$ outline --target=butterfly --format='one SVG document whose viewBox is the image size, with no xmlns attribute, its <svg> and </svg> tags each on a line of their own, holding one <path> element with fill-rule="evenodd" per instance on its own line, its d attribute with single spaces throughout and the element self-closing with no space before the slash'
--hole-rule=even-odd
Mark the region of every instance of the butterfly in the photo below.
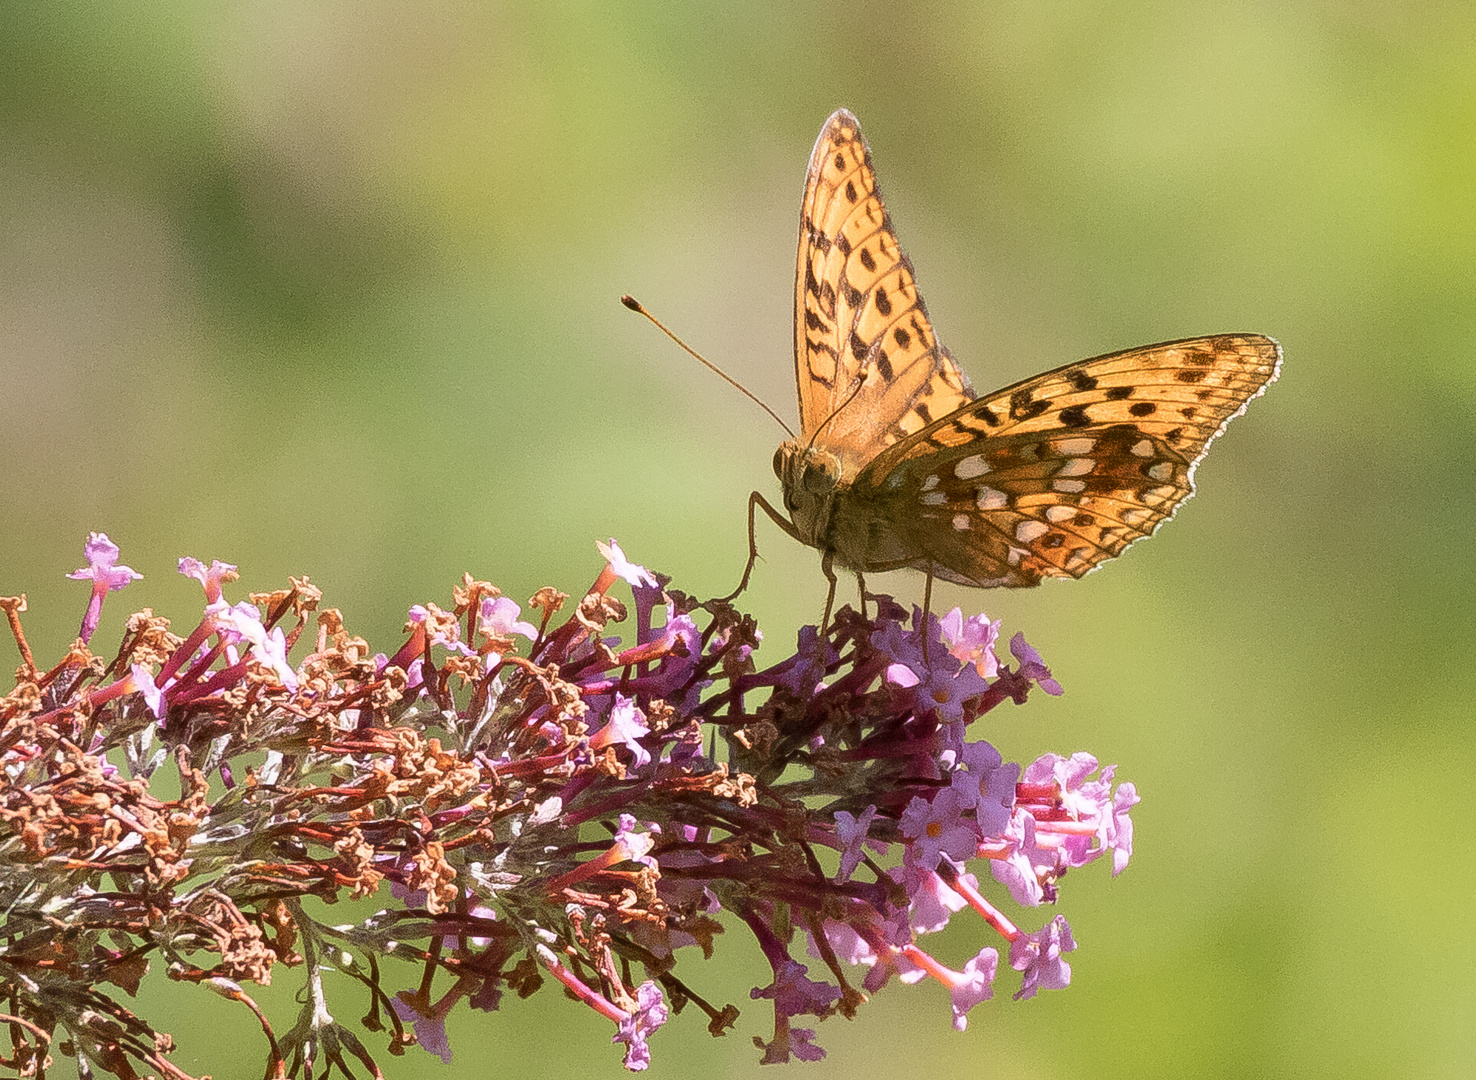
<svg viewBox="0 0 1476 1080">
<path fill-rule="evenodd" d="M 749 562 L 735 596 L 745 588 L 757 557 L 754 510 L 761 509 L 792 538 L 819 550 L 829 586 L 824 627 L 834 598 L 836 563 L 857 573 L 865 600 L 864 574 L 913 567 L 935 577 L 974 587 L 1031 587 L 1046 577 L 1078 578 L 1157 530 L 1194 493 L 1193 474 L 1211 441 L 1278 377 L 1282 353 L 1276 340 L 1257 334 L 1222 334 L 1145 346 L 1078 361 L 979 397 L 936 335 L 878 188 L 870 152 L 855 116 L 842 108 L 825 121 L 810 158 L 800 215 L 795 292 L 795 361 L 801 433 L 778 448 L 772 464 L 782 486 L 787 521 L 758 491 L 749 497 Z"/>
</svg>

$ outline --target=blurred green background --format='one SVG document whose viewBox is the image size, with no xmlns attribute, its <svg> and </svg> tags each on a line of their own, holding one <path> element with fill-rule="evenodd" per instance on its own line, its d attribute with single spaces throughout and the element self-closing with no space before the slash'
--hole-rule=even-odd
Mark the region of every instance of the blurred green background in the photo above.
<svg viewBox="0 0 1476 1080">
<path fill-rule="evenodd" d="M 628 553 L 702 596 L 729 590 L 744 560 L 744 500 L 754 487 L 775 496 L 773 423 L 616 302 L 629 290 L 780 411 L 793 415 L 790 325 L 796 213 L 806 159 L 823 118 L 844 103 L 863 119 L 889 203 L 941 334 L 982 391 L 1088 354 L 1227 329 L 1276 335 L 1287 352 L 1283 380 L 1232 427 L 1198 475 L 1201 493 L 1160 536 L 1084 581 L 1008 595 L 943 588 L 934 605 L 986 609 L 1038 645 L 1068 693 L 991 715 L 986 733 L 1011 758 L 1089 748 L 1139 786 L 1137 859 L 1115 883 L 1098 867 L 1067 879 L 1061 904 L 1079 939 L 1071 990 L 1013 1004 L 1014 974 L 957 1035 L 939 987 L 888 988 L 854 1020 L 820 1026 L 830 1057 L 805 1075 L 1053 1077 L 1470 1076 L 1476 1069 L 1476 842 L 1456 817 L 1472 770 L 1476 379 L 1476 13 L 1469 3 L 973 3 L 887 4 L 11 3 L 0 39 L 0 593 L 28 592 L 31 643 L 53 660 L 77 629 L 86 588 L 68 580 L 89 529 L 107 531 L 145 580 L 108 604 L 98 642 L 112 648 L 127 610 L 148 604 L 184 623 L 198 611 L 198 588 L 173 573 L 180 554 L 239 562 L 244 592 L 308 573 L 359 632 L 388 649 L 411 603 L 443 602 L 464 569 L 523 599 L 543 583 L 578 592 L 598 571 L 594 540 L 616 535 Z M 452 1022 L 453 1068 L 419 1051 L 384 1063 L 396 1077 L 614 1075 L 608 1026 L 548 989 L 535 999 Z M 654 1076 L 754 1075 L 767 1012 L 745 992 L 768 977 L 741 930 L 688 979 L 745 1009 L 736 1033 L 714 1042 L 692 1011 L 654 1039 Z M 154 986 L 140 1009 L 170 1012 L 182 1068 L 223 1077 L 260 1075 L 260 1038 L 242 1009 L 174 986 Z M 824 599 L 817 558 L 766 527 L 750 604 L 779 659 Z M 987 937 L 963 917 L 935 951 L 959 966 Z M 896 574 L 875 584 L 916 601 L 922 579 Z M 284 1021 L 297 974 L 279 969 L 275 1014 Z M 341 986 L 340 1016 L 358 1016 L 363 996 Z"/>
</svg>

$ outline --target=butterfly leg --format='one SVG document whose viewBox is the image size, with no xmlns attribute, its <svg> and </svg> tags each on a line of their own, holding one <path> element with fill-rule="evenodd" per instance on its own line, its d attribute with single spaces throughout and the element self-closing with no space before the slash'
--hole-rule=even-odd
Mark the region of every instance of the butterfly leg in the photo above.
<svg viewBox="0 0 1476 1080">
<path fill-rule="evenodd" d="M 862 620 L 866 619 L 865 610 L 867 597 L 868 595 L 863 575 L 860 571 L 856 571 L 859 594 L 860 612 Z"/>
<path fill-rule="evenodd" d="M 827 579 L 829 584 L 824 614 L 820 624 L 820 633 L 823 637 L 830 625 L 830 620 L 837 584 L 837 578 L 833 569 L 833 551 L 826 550 L 823 556 L 821 565 L 822 571 Z"/>
<path fill-rule="evenodd" d="M 730 603 L 746 590 L 758 556 L 756 540 L 756 524 L 755 509 L 760 508 L 788 535 L 801 543 L 805 542 L 791 523 L 780 515 L 758 491 L 751 492 L 748 508 L 748 524 L 749 556 L 740 583 L 733 592 L 724 597 L 718 598 L 720 602 Z"/>
<path fill-rule="evenodd" d="M 923 657 L 924 665 L 928 664 L 929 620 L 931 598 L 934 576 L 930 564 L 926 571 L 924 601 L 922 612 L 923 646 Z"/>
</svg>

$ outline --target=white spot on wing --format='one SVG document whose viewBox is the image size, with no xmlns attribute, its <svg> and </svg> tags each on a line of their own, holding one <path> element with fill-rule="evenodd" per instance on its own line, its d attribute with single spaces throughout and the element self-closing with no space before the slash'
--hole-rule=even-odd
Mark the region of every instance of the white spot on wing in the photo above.
<svg viewBox="0 0 1476 1080">
<path fill-rule="evenodd" d="M 986 485 L 979 485 L 976 494 L 976 504 L 980 510 L 996 510 L 1005 507 L 1008 503 L 1008 497 L 1002 492 Z"/>
<path fill-rule="evenodd" d="M 1020 522 L 1016 529 L 1016 539 L 1024 543 L 1031 543 L 1050 530 L 1046 523 L 1028 519 Z"/>
<path fill-rule="evenodd" d="M 1078 457 L 1063 463 L 1055 474 L 1060 477 L 1069 477 L 1090 474 L 1095 468 L 1097 463 L 1094 459 Z"/>
<path fill-rule="evenodd" d="M 952 520 L 954 529 L 960 531 L 967 531 L 971 526 L 971 519 L 968 514 L 960 513 L 954 516 Z"/>
<path fill-rule="evenodd" d="M 927 477 L 923 483 L 921 490 L 925 492 L 930 491 L 937 487 L 939 483 L 939 477 L 936 473 Z"/>
<path fill-rule="evenodd" d="M 1071 479 L 1058 479 L 1053 482 L 1052 486 L 1055 491 L 1063 493 L 1079 493 L 1084 491 L 1086 486 L 1084 481 Z"/>
<path fill-rule="evenodd" d="M 1077 512 L 1075 507 L 1063 505 L 1053 505 L 1046 508 L 1045 515 L 1051 523 L 1060 523 L 1075 517 Z"/>
<path fill-rule="evenodd" d="M 940 505 L 946 502 L 947 498 L 946 493 L 939 491 L 930 491 L 923 494 L 920 501 L 926 505 Z"/>
<path fill-rule="evenodd" d="M 1092 438 L 1071 438 L 1056 444 L 1056 448 L 1061 455 L 1076 456 L 1090 452 L 1094 445 L 1096 440 Z"/>
<path fill-rule="evenodd" d="M 1135 456 L 1144 457 L 1152 457 L 1154 453 L 1153 443 L 1147 439 L 1142 439 L 1133 445 L 1130 452 Z"/>
<path fill-rule="evenodd" d="M 1164 461 L 1156 463 L 1148 468 L 1148 474 L 1153 480 L 1164 481 L 1171 479 L 1173 474 L 1173 463 Z"/>
<path fill-rule="evenodd" d="M 955 475 L 962 480 L 969 480 L 990 472 L 990 466 L 979 453 L 958 460 L 954 467 Z"/>
</svg>

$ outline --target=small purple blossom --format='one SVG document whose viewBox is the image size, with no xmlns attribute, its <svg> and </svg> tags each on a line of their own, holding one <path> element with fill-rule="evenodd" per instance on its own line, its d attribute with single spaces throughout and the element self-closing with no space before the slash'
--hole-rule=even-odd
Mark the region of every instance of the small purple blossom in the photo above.
<svg viewBox="0 0 1476 1080">
<path fill-rule="evenodd" d="M 977 853 L 979 837 L 975 825 L 962 817 L 958 797 L 951 789 L 942 789 L 929 801 L 917 796 L 913 797 L 899 819 L 899 826 L 903 836 L 910 840 L 909 851 L 918 866 L 925 870 L 934 870 L 943 854 L 957 860 L 969 859 Z"/>
<path fill-rule="evenodd" d="M 897 907 L 887 904 L 881 910 L 853 904 L 853 909 L 865 917 L 852 922 L 825 921 L 825 937 L 839 959 L 870 968 L 863 981 L 863 988 L 869 993 L 876 993 L 895 973 L 905 984 L 915 982 L 924 975 L 906 957 L 902 949 L 912 942 L 914 934 L 907 907 Z M 902 866 L 886 871 L 887 880 L 901 882 L 910 875 Z M 811 940 L 810 954 L 818 958 L 823 956 Z"/>
<path fill-rule="evenodd" d="M 915 874 L 908 874 L 903 880 L 911 879 L 914 885 L 908 889 L 910 925 L 916 933 L 925 934 L 940 932 L 946 927 L 952 915 L 967 906 L 967 900 L 953 889 L 934 871 L 904 866 L 904 870 L 915 870 Z"/>
<path fill-rule="evenodd" d="M 1011 845 L 1006 857 L 992 859 L 990 863 L 991 872 L 995 880 L 1006 886 L 1015 902 L 1026 907 L 1037 906 L 1046 901 L 1046 892 L 1041 879 L 1055 873 L 1056 856 L 1037 842 L 1035 819 L 1022 811 L 1015 815 L 1003 836 Z"/>
<path fill-rule="evenodd" d="M 253 647 L 253 654 L 260 662 L 273 669 L 284 686 L 293 691 L 297 689 L 297 677 L 287 659 L 285 635 L 281 627 L 274 627 L 261 644 Z"/>
<path fill-rule="evenodd" d="M 1012 815 L 1017 781 L 1020 775 L 1020 766 L 1015 763 L 1004 763 L 1000 754 L 990 743 L 981 740 L 965 744 L 961 751 L 959 765 L 950 776 L 951 787 L 963 808 L 972 809 L 980 832 L 985 838 L 1000 835 L 1008 825 Z"/>
<path fill-rule="evenodd" d="M 990 621 L 984 614 L 964 618 L 961 608 L 955 607 L 940 620 L 941 638 L 950 654 L 962 663 L 973 664 L 978 675 L 984 678 L 992 678 L 998 673 L 998 661 L 993 649 L 1003 620 Z"/>
<path fill-rule="evenodd" d="M 652 832 L 637 832 L 639 824 L 634 816 L 629 814 L 620 814 L 614 848 L 624 860 L 637 862 L 654 869 L 659 867 L 657 860 L 649 855 L 655 842 Z M 653 832 L 660 833 L 660 827 L 653 824 L 650 827 Z"/>
<path fill-rule="evenodd" d="M 839 660 L 839 655 L 828 640 L 820 638 L 817 629 L 813 624 L 799 628 L 796 652 L 790 667 L 777 682 L 798 696 L 809 696 L 822 686 L 828 667 Z"/>
<path fill-rule="evenodd" d="M 649 1066 L 651 1057 L 647 1041 L 648 1037 L 666 1023 L 669 1013 L 659 986 L 653 980 L 647 980 L 636 990 L 636 1008 L 618 1023 L 618 1030 L 611 1042 L 624 1044 L 628 1047 L 623 1060 L 624 1067 L 631 1071 L 643 1071 Z"/>
<path fill-rule="evenodd" d="M 425 684 L 423 675 L 424 663 L 424 658 L 419 656 L 405 668 L 406 675 L 407 691 L 414 691 L 417 698 L 423 695 L 425 691 Z M 379 665 L 382 672 L 388 658 L 384 658 Z"/>
<path fill-rule="evenodd" d="M 413 991 L 399 991 L 389 1000 L 401 1022 L 412 1023 L 418 1045 L 423 1049 L 439 1057 L 443 1064 L 449 1065 L 454 1060 L 445 1026 L 446 1015 L 461 995 L 453 992 L 434 1005 L 427 1004 Z"/>
<path fill-rule="evenodd" d="M 212 604 L 222 599 L 222 587 L 224 583 L 237 580 L 239 575 L 237 566 L 213 559 L 208 569 L 200 560 L 188 556 L 178 559 L 178 571 L 181 575 L 193 578 L 203 586 L 207 604 Z"/>
<path fill-rule="evenodd" d="M 259 609 L 244 600 L 233 607 L 226 607 L 221 603 L 216 614 L 217 624 L 224 634 L 236 640 L 244 640 L 250 643 L 252 656 L 275 672 L 283 685 L 294 691 L 297 689 L 297 677 L 287 660 L 285 636 L 280 627 L 274 627 L 269 633 L 262 624 Z"/>
<path fill-rule="evenodd" d="M 1049 669 L 1044 664 L 1037 650 L 1027 643 L 1022 632 L 1017 632 L 1010 640 L 1010 651 L 1019 663 L 1019 674 L 1026 679 L 1035 683 L 1045 692 L 1053 696 L 1061 696 L 1064 691 L 1058 682 L 1052 677 Z"/>
<path fill-rule="evenodd" d="M 1071 969 L 1063 954 L 1075 950 L 1076 944 L 1064 915 L 1058 915 L 1039 931 L 1018 936 L 1010 945 L 1010 965 L 1023 973 L 1022 986 L 1013 997 L 1017 1000 L 1033 997 L 1039 989 L 1062 989 L 1069 985 L 1071 978 Z"/>
<path fill-rule="evenodd" d="M 906 664 L 894 662 L 886 666 L 885 673 L 886 682 L 900 689 L 909 689 L 917 686 L 921 680 L 914 669 Z"/>
<path fill-rule="evenodd" d="M 922 637 L 914 630 L 907 630 L 898 620 L 890 620 L 883 623 L 881 627 L 870 635 L 870 645 L 896 664 L 902 665 L 912 671 L 915 680 L 906 685 L 916 685 L 916 673 L 926 666 L 923 656 Z"/>
<path fill-rule="evenodd" d="M 976 1005 L 993 997 L 993 984 L 1000 956 L 994 947 L 984 947 L 968 961 L 958 981 L 951 986 L 950 992 L 954 1029 L 964 1031 L 967 1026 L 967 1013 Z"/>
<path fill-rule="evenodd" d="M 521 608 L 517 603 L 504 596 L 494 597 L 483 597 L 480 607 L 480 620 L 483 627 L 498 636 L 505 637 L 518 634 L 530 641 L 537 640 L 537 628 L 525 621 L 520 621 Z"/>
<path fill-rule="evenodd" d="M 826 920 L 824 930 L 827 944 L 840 959 L 853 965 L 871 965 L 877 962 L 877 954 L 872 944 L 849 923 Z M 822 960 L 824 955 L 812 938 L 809 949 L 809 955 Z"/>
<path fill-rule="evenodd" d="M 632 754 L 632 767 L 637 770 L 644 768 L 651 760 L 651 753 L 638 741 L 651 733 L 643 714 L 633 701 L 617 693 L 607 723 L 590 737 L 590 746 L 595 749 L 603 749 L 609 746 L 622 746 Z"/>
<path fill-rule="evenodd" d="M 672 605 L 667 605 L 665 623 L 656 639 L 667 660 L 657 672 L 645 677 L 641 690 L 652 696 L 660 697 L 673 704 L 685 704 L 689 699 L 693 701 L 710 682 L 704 681 L 692 682 L 702 653 L 701 634 L 691 616 L 676 613 Z"/>
<path fill-rule="evenodd" d="M 840 867 L 834 880 L 839 884 L 849 880 L 863 856 L 863 848 L 871 823 L 875 817 L 877 808 L 873 803 L 857 817 L 844 810 L 835 811 L 837 838 L 842 846 Z"/>
<path fill-rule="evenodd" d="M 825 1051 L 813 1042 L 816 1034 L 815 1029 L 797 1028 L 791 1028 L 789 1047 L 791 1053 L 801 1061 L 816 1061 L 823 1060 L 826 1055 Z"/>
<path fill-rule="evenodd" d="M 99 621 L 103 599 L 107 592 L 119 590 L 143 576 L 129 567 L 115 564 L 121 550 L 104 533 L 92 532 L 84 545 L 84 552 L 89 564 L 67 575 L 70 579 L 93 581 L 92 591 L 78 635 L 85 643 L 90 641 Z"/>
<path fill-rule="evenodd" d="M 773 981 L 768 987 L 751 989 L 750 994 L 751 999 L 773 999 L 777 1015 L 785 1018 L 807 1014 L 823 1017 L 828 1015 L 832 1005 L 840 995 L 839 988 L 828 983 L 816 981 L 807 977 L 808 966 L 786 959 L 775 972 Z"/>
<path fill-rule="evenodd" d="M 92 532 L 84 546 L 84 551 L 88 565 L 68 574 L 69 579 L 80 580 L 91 580 L 95 586 L 108 591 L 120 590 L 133 581 L 141 579 L 142 575 L 126 566 L 115 564 L 121 550 L 104 533 Z"/>
<path fill-rule="evenodd" d="M 971 667 L 967 666 L 955 671 L 948 671 L 957 661 L 935 663 L 929 666 L 915 690 L 916 700 L 925 707 L 935 708 L 940 719 L 946 721 L 959 720 L 963 715 L 963 705 L 965 701 L 983 693 L 988 687 L 986 681 Z"/>
<path fill-rule="evenodd" d="M 1111 788 L 1116 766 L 1103 766 L 1098 775 L 1098 760 L 1090 754 L 1078 753 L 1068 758 L 1055 754 L 1043 755 L 1025 769 L 1022 781 L 1030 785 L 1054 785 L 1062 808 L 1072 821 L 1096 825 L 1095 834 L 1091 837 L 1075 831 L 1061 840 L 1060 848 L 1071 866 L 1085 865 L 1109 851 L 1113 853 L 1114 877 L 1125 868 L 1131 856 L 1133 835 L 1129 810 L 1140 800 L 1132 783 L 1120 784 L 1115 793 Z"/>
<path fill-rule="evenodd" d="M 1118 786 L 1114 794 L 1112 812 L 1103 816 L 1098 833 L 1098 837 L 1103 847 L 1113 852 L 1113 877 L 1119 875 L 1127 866 L 1133 851 L 1133 825 L 1128 811 L 1141 800 L 1133 783 L 1126 782 Z"/>
<path fill-rule="evenodd" d="M 597 542 L 597 547 L 614 573 L 633 587 L 642 587 L 653 588 L 658 586 L 656 579 L 645 567 L 628 561 L 618 543 L 612 537 L 608 544 Z"/>
<path fill-rule="evenodd" d="M 136 692 L 142 695 L 149 709 L 160 723 L 164 720 L 165 707 L 164 694 L 167 687 L 162 688 L 156 685 L 153 675 L 147 668 L 135 663 L 131 665 L 130 672 Z M 169 685 L 174 684 L 171 679 Z"/>
<path fill-rule="evenodd" d="M 911 689 L 919 708 L 935 710 L 941 721 L 956 721 L 963 717 L 963 702 L 987 691 L 989 683 L 971 666 L 961 666 L 959 660 L 948 652 L 938 634 L 939 624 L 937 617 L 929 615 L 924 621 L 920 610 L 914 610 L 914 631 L 904 633 L 898 624 L 891 622 L 871 636 L 871 644 L 894 662 L 887 667 L 887 681 L 898 688 Z M 922 644 L 924 632 L 934 644 L 927 658 Z"/>
<path fill-rule="evenodd" d="M 1079 752 L 1068 757 L 1053 753 L 1042 754 L 1025 769 L 1022 780 L 1027 783 L 1054 782 L 1059 786 L 1064 805 L 1078 815 L 1083 812 L 1094 817 L 1107 796 L 1104 784 L 1092 784 L 1089 778 L 1099 767 L 1098 759 L 1088 753 Z M 1110 767 L 1104 779 L 1111 780 Z"/>
<path fill-rule="evenodd" d="M 755 1037 L 754 1044 L 765 1051 L 761 1060 L 761 1064 L 785 1064 L 792 1056 L 802 1061 L 819 1061 L 825 1058 L 826 1052 L 813 1042 L 816 1034 L 814 1029 L 791 1027 L 785 1021 L 776 1027 L 776 1035 L 772 1041 L 766 1042 Z"/>
<path fill-rule="evenodd" d="M 243 640 L 253 643 L 259 640 L 264 640 L 266 632 L 262 623 L 259 608 L 245 600 L 233 606 L 221 600 L 207 606 L 207 613 L 213 618 L 216 629 L 224 641 L 233 644 Z"/>
</svg>

